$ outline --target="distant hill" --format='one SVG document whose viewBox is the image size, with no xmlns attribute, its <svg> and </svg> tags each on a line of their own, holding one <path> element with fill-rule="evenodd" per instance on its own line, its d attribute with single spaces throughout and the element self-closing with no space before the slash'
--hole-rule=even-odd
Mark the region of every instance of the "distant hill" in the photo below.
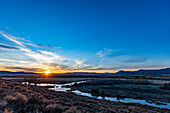
<svg viewBox="0 0 170 113">
<path fill-rule="evenodd" d="M 4 71 L 0 71 L 0 74 L 8 75 L 11 74 L 34 74 L 36 73 L 26 72 L 16 72 Z"/>
<path fill-rule="evenodd" d="M 64 73 L 62 74 L 73 75 L 113 75 L 115 73 L 102 73 L 88 72 L 75 72 L 71 73 Z"/>
<path fill-rule="evenodd" d="M 136 71 L 126 71 L 120 70 L 119 72 L 113 73 L 98 73 L 84 72 L 80 72 L 68 73 L 66 74 L 75 75 L 170 75 L 170 68 L 165 68 L 167 69 L 163 69 L 151 70 L 143 70 L 143 69 Z"/>
<path fill-rule="evenodd" d="M 124 71 L 122 70 L 114 74 L 119 75 L 170 75 L 170 68 L 167 68 L 165 69 L 151 70 L 141 70 L 143 69 L 136 71 Z"/>
</svg>

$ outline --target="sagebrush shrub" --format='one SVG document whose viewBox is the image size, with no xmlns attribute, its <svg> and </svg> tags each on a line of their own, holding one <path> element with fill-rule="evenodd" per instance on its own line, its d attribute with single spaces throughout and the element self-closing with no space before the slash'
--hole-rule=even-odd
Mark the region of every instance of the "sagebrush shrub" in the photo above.
<svg viewBox="0 0 170 113">
<path fill-rule="evenodd" d="M 47 105 L 44 110 L 44 113 L 62 113 L 63 109 L 59 106 L 54 104 L 53 105 L 51 104 L 49 105 Z"/>
<path fill-rule="evenodd" d="M 16 96 L 13 96 L 9 95 L 5 97 L 5 101 L 6 100 L 8 104 L 15 104 L 13 105 L 17 104 L 18 106 L 18 104 L 22 105 L 26 103 L 27 101 L 27 97 L 24 95 L 20 93 L 17 93 Z"/>
</svg>

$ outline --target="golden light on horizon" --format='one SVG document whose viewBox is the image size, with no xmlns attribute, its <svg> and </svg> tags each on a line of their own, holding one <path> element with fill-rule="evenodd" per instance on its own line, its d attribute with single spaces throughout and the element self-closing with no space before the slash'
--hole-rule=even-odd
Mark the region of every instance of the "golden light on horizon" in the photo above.
<svg viewBox="0 0 170 113">
<path fill-rule="evenodd" d="M 44 73 L 48 75 L 50 72 L 49 70 L 46 70 Z"/>
</svg>

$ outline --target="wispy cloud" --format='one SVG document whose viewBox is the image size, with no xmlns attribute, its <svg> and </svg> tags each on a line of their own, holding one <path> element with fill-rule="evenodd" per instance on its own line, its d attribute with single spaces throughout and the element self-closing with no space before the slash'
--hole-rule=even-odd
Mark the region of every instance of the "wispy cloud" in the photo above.
<svg viewBox="0 0 170 113">
<path fill-rule="evenodd" d="M 79 68 L 83 66 L 85 61 L 86 60 L 76 60 L 74 66 L 73 64 L 72 68 Z"/>
<path fill-rule="evenodd" d="M 124 55 L 120 56 L 122 62 L 127 63 L 132 63 L 145 62 L 149 59 L 148 58 L 144 56 L 130 55 Z"/>
<path fill-rule="evenodd" d="M 10 69 L 18 71 L 24 71 L 22 70 L 30 72 L 35 72 L 39 71 L 40 72 L 45 70 L 41 68 L 34 68 L 24 67 L 10 66 L 5 66 L 2 68 L 9 69 Z"/>
<path fill-rule="evenodd" d="M 21 63 L 31 63 L 27 61 L 16 60 L 8 59 L 4 59 L 0 58 L 0 61 L 12 62 Z"/>
<path fill-rule="evenodd" d="M 118 49 L 108 49 L 104 48 L 103 50 L 97 52 L 96 55 L 100 57 L 105 57 L 111 54 L 122 50 Z"/>
<path fill-rule="evenodd" d="M 0 49 L 1 49 L 14 50 L 19 50 L 19 48 L 15 47 L 8 46 L 6 45 L 1 45 L 0 43 Z"/>
<path fill-rule="evenodd" d="M 62 47 L 53 46 L 51 45 L 47 45 L 35 44 L 26 42 L 22 42 L 23 44 L 35 47 L 40 48 L 45 48 L 51 50 L 57 49 L 61 49 Z"/>
</svg>

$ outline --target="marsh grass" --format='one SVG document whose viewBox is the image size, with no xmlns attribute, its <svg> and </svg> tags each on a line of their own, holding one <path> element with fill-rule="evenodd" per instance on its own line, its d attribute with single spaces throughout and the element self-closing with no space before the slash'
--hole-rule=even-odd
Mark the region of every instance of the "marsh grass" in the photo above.
<svg viewBox="0 0 170 113">
<path fill-rule="evenodd" d="M 148 81 L 143 81 L 137 80 L 139 81 L 133 80 L 93 80 L 95 81 L 91 81 L 84 83 L 79 84 L 71 88 L 76 89 L 85 92 L 91 93 L 93 95 L 113 97 L 117 97 L 117 93 L 118 95 L 119 93 L 120 97 L 127 98 L 134 98 L 139 99 L 150 100 L 154 102 L 158 101 L 169 102 L 170 102 L 170 91 L 161 89 L 160 88 L 161 85 L 156 84 L 148 83 Z"/>
</svg>

